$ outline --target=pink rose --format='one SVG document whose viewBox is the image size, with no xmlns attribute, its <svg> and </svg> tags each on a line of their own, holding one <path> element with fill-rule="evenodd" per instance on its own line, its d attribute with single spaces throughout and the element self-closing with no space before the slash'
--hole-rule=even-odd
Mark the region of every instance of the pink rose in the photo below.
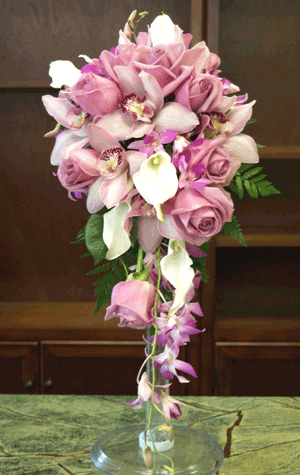
<svg viewBox="0 0 300 475">
<path fill-rule="evenodd" d="M 88 192 L 89 186 L 96 180 L 98 176 L 92 176 L 82 170 L 78 164 L 73 158 L 69 157 L 69 158 L 60 162 L 57 173 L 59 181 L 60 181 L 63 187 L 70 191 L 75 191 Z"/>
<path fill-rule="evenodd" d="M 234 206 L 230 194 L 220 187 L 206 187 L 202 190 L 198 190 L 194 189 L 190 186 L 181 190 L 171 201 L 173 210 L 171 212 L 174 225 L 179 235 L 186 241 L 197 246 L 199 246 L 206 242 L 213 236 L 220 232 L 225 222 L 231 222 Z"/>
<path fill-rule="evenodd" d="M 214 110 L 221 104 L 223 96 L 223 84 L 219 77 L 208 74 L 200 74 L 194 78 L 188 78 L 184 83 L 180 85 L 176 92 L 176 101 L 193 111 L 197 111 L 197 113 L 204 112 L 209 112 Z"/>
<path fill-rule="evenodd" d="M 224 185 L 225 182 L 230 173 L 233 166 L 233 162 L 226 152 L 222 145 L 227 140 L 224 136 L 213 140 L 203 140 L 203 144 L 199 146 L 194 146 L 193 142 L 184 149 L 178 160 L 178 168 L 181 173 L 179 185 L 181 189 L 187 183 L 191 183 L 201 178 L 206 178 L 219 185 Z"/>
<path fill-rule="evenodd" d="M 130 280 L 132 281 L 121 282 L 115 285 L 112 292 L 111 301 L 111 305 L 106 309 L 105 321 L 114 317 L 119 317 L 120 319 L 119 327 L 128 327 L 136 329 L 143 329 L 151 326 L 153 319 L 151 311 L 154 305 L 155 295 L 155 287 L 151 284 L 147 282 L 138 280 Z"/>
<path fill-rule="evenodd" d="M 113 112 L 118 108 L 118 104 L 122 97 L 121 93 L 117 85 L 112 81 L 89 72 L 81 75 L 77 83 L 73 85 L 69 92 L 72 99 L 86 112 L 94 116 L 104 116 L 109 113 Z"/>
</svg>

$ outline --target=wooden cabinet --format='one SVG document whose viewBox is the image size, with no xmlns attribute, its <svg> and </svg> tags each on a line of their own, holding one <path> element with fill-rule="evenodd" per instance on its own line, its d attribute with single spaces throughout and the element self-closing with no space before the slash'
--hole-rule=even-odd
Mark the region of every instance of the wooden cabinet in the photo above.
<svg viewBox="0 0 300 475">
<path fill-rule="evenodd" d="M 82 303 L 80 307 L 75 303 L 42 304 L 38 303 L 0 303 L 0 393 L 82 394 L 107 395 L 137 395 L 136 377 L 145 358 L 145 343 L 142 338 L 144 331 L 116 327 L 119 320 L 115 319 L 104 322 L 104 308 L 95 317 L 93 313 L 95 303 Z M 188 385 L 181 385 L 175 377 L 170 390 L 173 395 L 186 395 Z M 185 348 L 182 348 L 178 359 L 186 360 Z"/>
<path fill-rule="evenodd" d="M 38 342 L 20 342 L 0 341 L 0 393 L 11 394 L 24 394 L 29 392 L 35 394 L 39 393 L 39 375 L 38 352 Z"/>
</svg>

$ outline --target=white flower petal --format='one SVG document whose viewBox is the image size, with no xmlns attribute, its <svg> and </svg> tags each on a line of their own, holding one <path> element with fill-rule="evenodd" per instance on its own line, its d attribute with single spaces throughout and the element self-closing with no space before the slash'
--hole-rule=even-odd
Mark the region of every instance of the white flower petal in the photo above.
<svg viewBox="0 0 300 475">
<path fill-rule="evenodd" d="M 157 113 L 153 121 L 155 125 L 153 130 L 159 134 L 160 133 L 167 129 L 171 129 L 176 131 L 180 134 L 186 133 L 192 131 L 198 124 L 199 126 L 199 121 L 196 114 L 181 104 L 173 102 L 170 102 L 165 104 L 161 110 Z"/>
<path fill-rule="evenodd" d="M 162 258 L 161 263 L 161 271 L 164 276 L 175 288 L 175 298 L 169 313 L 169 315 L 172 315 L 184 305 L 187 294 L 193 285 L 194 271 L 191 266 L 193 262 L 190 258 L 185 248 L 185 242 L 183 241 L 169 240 L 168 255 Z"/>
<path fill-rule="evenodd" d="M 180 42 L 181 38 L 180 31 L 176 29 L 174 24 L 171 19 L 168 15 L 164 14 L 165 15 L 158 15 L 155 19 L 151 24 L 150 29 L 150 35 L 153 47 L 160 44 L 164 44 L 167 45 L 174 42 Z"/>
<path fill-rule="evenodd" d="M 104 180 L 104 177 L 99 177 L 90 187 L 89 189 L 87 201 L 86 203 L 88 212 L 92 214 L 97 212 L 103 208 L 104 204 L 101 199 L 100 196 L 100 188 Z"/>
<path fill-rule="evenodd" d="M 222 146 L 225 150 L 231 159 L 235 161 L 239 161 L 243 163 L 259 163 L 259 157 L 256 144 L 253 138 L 245 134 L 239 134 L 229 137 L 227 140 Z"/>
<path fill-rule="evenodd" d="M 64 85 L 71 87 L 76 83 L 81 75 L 81 71 L 74 66 L 72 62 L 68 61 L 59 60 L 50 63 L 49 74 L 52 79 L 52 83 L 49 85 L 54 88 L 60 88 Z"/>
<path fill-rule="evenodd" d="M 156 207 L 159 204 L 163 203 L 174 196 L 178 189 L 178 180 L 175 167 L 171 162 L 171 157 L 165 152 L 157 152 L 142 163 L 139 172 L 133 175 L 133 181 L 135 186 L 143 198 L 149 203 Z"/>
<path fill-rule="evenodd" d="M 121 202 L 116 206 L 108 212 L 103 215 L 104 219 L 103 240 L 106 245 L 108 249 L 106 256 L 106 260 L 112 260 L 118 257 L 126 252 L 131 246 L 131 242 L 128 234 L 124 229 L 124 225 L 127 213 L 130 211 L 131 207 L 127 202 Z"/>
<path fill-rule="evenodd" d="M 68 130 L 65 130 L 57 136 L 54 147 L 51 154 L 50 163 L 53 165 L 59 165 L 60 162 L 66 158 L 62 152 L 65 148 L 69 147 L 84 140 L 83 136 L 81 136 Z"/>
</svg>

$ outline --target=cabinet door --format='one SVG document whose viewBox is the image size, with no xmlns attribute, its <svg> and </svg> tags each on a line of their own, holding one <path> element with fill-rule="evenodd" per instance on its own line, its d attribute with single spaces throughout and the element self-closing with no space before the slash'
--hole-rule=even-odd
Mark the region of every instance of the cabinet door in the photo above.
<svg viewBox="0 0 300 475">
<path fill-rule="evenodd" d="M 38 353 L 38 342 L 12 342 L 2 341 L 0 344 L 0 393 L 5 394 L 18 394 L 39 393 Z"/>
<path fill-rule="evenodd" d="M 144 348 L 145 342 L 119 341 L 41 341 L 42 354 L 41 393 L 48 394 L 109 395 L 137 395 L 136 379 L 140 368 L 145 358 Z M 172 394 L 184 395 L 184 387 L 176 380 L 172 385 Z"/>
<path fill-rule="evenodd" d="M 221 396 L 300 396 L 299 378 L 298 377 L 300 369 L 300 343 L 286 342 L 242 342 L 216 342 L 216 355 L 215 388 L 214 395 Z"/>
</svg>

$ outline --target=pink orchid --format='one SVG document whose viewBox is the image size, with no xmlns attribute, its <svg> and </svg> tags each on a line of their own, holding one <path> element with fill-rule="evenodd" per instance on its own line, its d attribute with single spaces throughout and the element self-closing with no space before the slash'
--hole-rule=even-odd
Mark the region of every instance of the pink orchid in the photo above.
<svg viewBox="0 0 300 475">
<path fill-rule="evenodd" d="M 94 174 L 97 172 L 99 179 L 90 187 L 87 203 L 88 211 L 95 212 L 102 208 L 104 204 L 109 210 L 123 199 L 124 195 L 128 193 L 133 186 L 132 180 L 128 177 L 129 162 L 132 158 L 141 162 L 148 157 L 143 153 L 132 151 L 126 152 L 116 139 L 104 130 L 91 123 L 88 127 L 88 139 L 93 149 L 88 149 L 77 148 L 70 154 L 80 162 L 81 168 L 87 173 Z"/>
<path fill-rule="evenodd" d="M 131 402 L 123 401 L 127 404 L 131 406 L 135 406 L 134 409 L 140 409 L 142 406 L 143 402 L 147 401 L 147 400 L 151 399 L 152 393 L 152 386 L 147 377 L 147 373 L 145 372 L 144 372 L 138 385 L 138 398 Z M 155 405 L 160 403 L 160 399 L 158 394 L 155 390 L 154 393 L 154 401 Z"/>
<path fill-rule="evenodd" d="M 132 138 L 139 138 L 154 131 L 160 133 L 167 129 L 171 129 L 179 133 L 191 132 L 199 123 L 197 116 L 182 105 L 174 102 L 164 103 L 163 91 L 154 77 L 143 71 L 139 74 L 135 71 L 129 68 L 120 66 L 116 66 L 115 71 L 118 77 L 118 83 L 123 95 L 121 106 L 118 110 L 99 119 L 95 117 L 95 125 L 102 128 L 115 137 L 119 141 L 126 140 Z"/>
<path fill-rule="evenodd" d="M 154 131 L 149 134 L 141 141 L 135 141 L 128 145 L 128 149 L 136 149 L 142 152 L 147 154 L 148 158 L 155 152 L 164 151 L 163 144 L 167 144 L 173 142 L 176 138 L 178 134 L 176 131 L 170 130 L 166 130 L 158 134 Z"/>
<path fill-rule="evenodd" d="M 180 370 L 193 376 L 193 377 L 197 377 L 197 376 L 193 368 L 190 364 L 180 360 L 176 360 L 179 353 L 179 348 L 173 345 L 171 346 L 167 343 L 164 350 L 161 354 L 154 357 L 154 366 L 161 365 L 160 371 L 162 375 L 165 379 L 173 379 L 175 375 L 181 383 L 187 383 L 190 381 L 182 376 L 178 376 L 176 369 Z"/>
<path fill-rule="evenodd" d="M 174 398 L 167 394 L 162 390 L 160 390 L 160 401 L 162 405 L 162 411 L 166 417 L 170 420 L 170 418 L 177 420 L 181 417 L 182 413 L 179 404 L 186 405 L 186 404 Z"/>
<path fill-rule="evenodd" d="M 41 96 L 43 103 L 49 115 L 55 118 L 56 121 L 65 127 L 71 130 L 76 131 L 81 129 L 82 125 L 90 119 L 90 115 L 86 112 L 78 105 L 71 104 L 69 100 L 65 98 L 56 98 L 50 95 Z"/>
</svg>

